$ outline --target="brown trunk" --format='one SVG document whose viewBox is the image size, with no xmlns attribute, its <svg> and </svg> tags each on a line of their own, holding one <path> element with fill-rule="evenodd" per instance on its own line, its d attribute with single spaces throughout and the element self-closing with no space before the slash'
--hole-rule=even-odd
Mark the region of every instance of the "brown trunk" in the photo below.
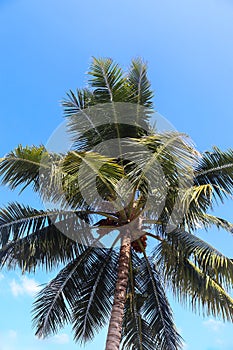
<svg viewBox="0 0 233 350">
<path fill-rule="evenodd" d="M 120 346 L 124 308 L 126 297 L 127 288 L 128 280 L 129 260 L 130 256 L 130 248 L 131 242 L 129 234 L 126 233 L 123 237 L 121 242 L 121 246 L 119 260 L 117 281 L 116 285 L 113 305 L 111 315 L 108 331 L 105 350 L 119 350 Z"/>
</svg>

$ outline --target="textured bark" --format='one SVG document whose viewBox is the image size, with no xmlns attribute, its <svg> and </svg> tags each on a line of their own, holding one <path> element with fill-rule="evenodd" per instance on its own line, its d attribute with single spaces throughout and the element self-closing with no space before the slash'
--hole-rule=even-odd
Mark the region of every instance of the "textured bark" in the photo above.
<svg viewBox="0 0 233 350">
<path fill-rule="evenodd" d="M 126 295 L 128 282 L 129 260 L 130 256 L 130 249 L 131 241 L 129 235 L 125 234 L 122 239 L 120 253 L 118 268 L 118 274 L 114 298 L 110 321 L 109 325 L 105 350 L 119 350 L 121 338 L 123 317 L 124 311 L 124 307 L 126 299 Z"/>
</svg>

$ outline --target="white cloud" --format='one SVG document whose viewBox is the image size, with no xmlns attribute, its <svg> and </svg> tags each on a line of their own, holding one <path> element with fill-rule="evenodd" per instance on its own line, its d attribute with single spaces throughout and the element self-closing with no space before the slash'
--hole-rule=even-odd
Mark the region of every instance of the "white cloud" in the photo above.
<svg viewBox="0 0 233 350">
<path fill-rule="evenodd" d="M 69 343 L 69 338 L 68 334 L 64 333 L 60 333 L 62 334 L 57 334 L 48 338 L 39 338 L 35 337 L 37 341 L 42 342 L 44 343 L 42 344 L 65 344 Z"/>
<path fill-rule="evenodd" d="M 54 336 L 51 339 L 50 337 L 50 342 L 57 344 L 65 344 L 69 343 L 69 338 L 68 334 L 64 333 L 60 334 L 58 334 Z"/>
<path fill-rule="evenodd" d="M 5 277 L 1 272 L 0 275 L 0 281 L 4 279 Z"/>
<path fill-rule="evenodd" d="M 10 286 L 12 294 L 17 297 L 17 296 L 21 295 L 25 295 L 34 296 L 40 289 L 40 288 L 37 283 L 34 279 L 31 279 L 25 276 L 22 277 L 21 276 L 19 282 L 15 282 L 17 281 L 14 279 L 10 282 Z"/>
<path fill-rule="evenodd" d="M 1 331 L 0 334 L 0 349 L 3 350 L 13 350 L 17 349 L 17 340 L 18 334 L 16 330 L 10 329 L 11 330 L 7 330 L 4 332 Z"/>
<path fill-rule="evenodd" d="M 210 318 L 212 319 L 208 319 L 208 320 L 203 322 L 203 325 L 211 331 L 216 332 L 220 331 L 224 326 L 223 322 L 217 320 Z"/>
<path fill-rule="evenodd" d="M 217 338 L 216 340 L 216 344 L 218 344 L 220 346 L 224 346 L 225 344 L 225 340 L 220 338 Z"/>
<path fill-rule="evenodd" d="M 7 334 L 10 339 L 16 339 L 18 334 L 17 331 L 10 329 L 12 330 L 9 330 Z"/>
</svg>

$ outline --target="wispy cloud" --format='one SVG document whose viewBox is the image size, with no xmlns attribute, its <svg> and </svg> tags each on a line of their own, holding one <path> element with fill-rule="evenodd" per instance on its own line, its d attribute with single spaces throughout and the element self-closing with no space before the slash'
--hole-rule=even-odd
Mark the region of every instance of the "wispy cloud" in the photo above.
<svg viewBox="0 0 233 350">
<path fill-rule="evenodd" d="M 17 344 L 18 332 L 12 329 L 10 329 L 3 332 L 1 330 L 0 335 L 0 349 L 3 350 L 13 350 L 17 349 Z"/>
<path fill-rule="evenodd" d="M 69 335 L 65 333 L 60 333 L 62 334 L 57 334 L 48 338 L 43 338 L 45 339 L 40 338 L 39 340 L 36 336 L 36 340 L 40 342 L 43 342 L 43 344 L 65 344 L 69 343 Z"/>
<path fill-rule="evenodd" d="M 216 332 L 221 331 L 224 326 L 223 322 L 221 322 L 221 321 L 210 318 L 211 319 L 207 319 L 209 320 L 203 322 L 203 325 L 211 331 Z"/>
<path fill-rule="evenodd" d="M 8 331 L 7 334 L 10 339 L 16 339 L 18 335 L 17 331 L 11 329 L 11 330 Z"/>
<path fill-rule="evenodd" d="M 57 344 L 65 344 L 69 343 L 69 338 L 68 334 L 64 333 L 60 334 L 58 334 L 54 336 L 51 338 L 50 339 L 51 342 Z"/>
<path fill-rule="evenodd" d="M 10 287 L 12 294 L 16 297 L 20 295 L 25 295 L 34 296 L 40 289 L 37 282 L 33 279 L 32 279 L 25 276 L 19 278 L 19 282 L 14 279 L 10 282 Z"/>
</svg>

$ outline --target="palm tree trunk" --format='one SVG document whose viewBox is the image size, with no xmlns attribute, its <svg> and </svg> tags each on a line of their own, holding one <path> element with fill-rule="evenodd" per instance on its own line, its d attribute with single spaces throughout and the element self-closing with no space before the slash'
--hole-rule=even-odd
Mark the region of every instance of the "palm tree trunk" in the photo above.
<svg viewBox="0 0 233 350">
<path fill-rule="evenodd" d="M 105 350 L 119 350 L 121 338 L 124 307 L 126 299 L 126 295 L 128 282 L 128 275 L 129 267 L 130 251 L 131 241 L 129 233 L 125 233 L 122 238 L 121 245 L 118 268 L 118 273 L 116 285 L 113 305 L 111 315 L 108 331 Z"/>
</svg>

